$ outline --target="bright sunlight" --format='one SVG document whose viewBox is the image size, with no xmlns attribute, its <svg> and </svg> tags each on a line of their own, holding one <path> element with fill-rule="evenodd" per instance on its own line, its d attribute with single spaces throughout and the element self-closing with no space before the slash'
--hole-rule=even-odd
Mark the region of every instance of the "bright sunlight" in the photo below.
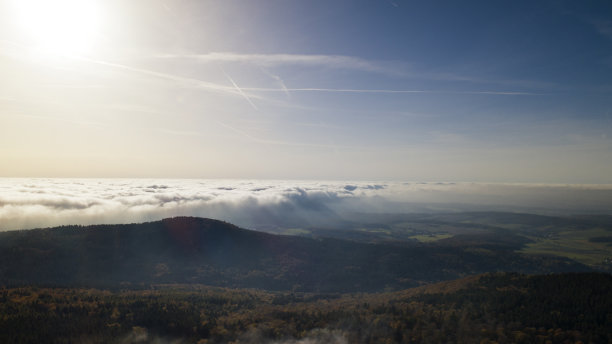
<svg viewBox="0 0 612 344">
<path fill-rule="evenodd" d="M 33 48 L 48 54 L 66 56 L 90 54 L 99 38 L 101 22 L 100 8 L 95 0 L 13 0 L 12 5 L 14 21 L 25 41 Z"/>
</svg>

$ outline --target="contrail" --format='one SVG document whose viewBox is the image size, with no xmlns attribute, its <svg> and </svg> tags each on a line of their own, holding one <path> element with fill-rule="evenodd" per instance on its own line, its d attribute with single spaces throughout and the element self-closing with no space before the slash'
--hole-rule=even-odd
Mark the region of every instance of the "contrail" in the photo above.
<svg viewBox="0 0 612 344">
<path fill-rule="evenodd" d="M 73 57 L 73 58 L 87 62 L 98 64 L 115 68 L 148 75 L 170 80 L 189 83 L 199 87 L 222 92 L 236 94 L 242 94 L 242 92 L 237 93 L 233 88 L 204 81 L 192 78 L 182 77 L 170 74 L 153 71 L 109 62 L 98 60 L 82 57 Z"/>
<path fill-rule="evenodd" d="M 64 57 L 79 61 L 91 63 L 123 70 L 164 79 L 189 84 L 201 88 L 224 93 L 228 93 L 236 95 L 240 95 L 248 99 L 251 104 L 253 105 L 248 97 L 259 98 L 254 95 L 247 95 L 239 88 L 234 84 L 235 88 L 208 82 L 197 79 L 179 76 L 130 66 L 116 63 L 109 62 L 72 54 L 70 55 L 61 55 Z M 11 41 L 3 40 L 2 41 L 19 49 L 31 49 Z"/>
<path fill-rule="evenodd" d="M 260 67 L 259 69 L 264 73 L 269 76 L 273 79 L 277 81 L 277 84 L 278 82 L 285 93 L 287 97 L 287 98 L 291 98 L 289 91 L 284 82 L 280 77 L 280 76 L 273 74 L 263 68 Z"/>
<path fill-rule="evenodd" d="M 239 92 L 239 94 L 243 96 L 252 107 L 256 110 L 258 110 L 257 106 L 251 101 L 251 100 L 243 91 L 234 81 L 223 69 L 223 72 L 233 85 L 235 89 Z"/>
<path fill-rule="evenodd" d="M 446 91 L 424 90 L 405 90 L 383 89 L 346 89 L 324 88 L 284 88 L 280 89 L 274 88 L 243 88 L 241 90 L 263 92 L 322 92 L 345 93 L 365 93 L 408 94 L 412 93 L 435 94 L 467 94 L 500 95 L 543 95 L 544 93 L 521 92 L 511 91 Z"/>
<path fill-rule="evenodd" d="M 258 110 L 257 106 L 252 102 L 251 98 L 260 99 L 256 95 L 244 93 L 245 91 L 264 92 L 282 92 L 288 94 L 288 92 L 322 92 L 345 93 L 353 93 L 402 94 L 457 94 L 490 95 L 529 96 L 545 95 L 545 93 L 522 92 L 512 91 L 447 91 L 425 90 L 407 90 L 385 89 L 362 89 L 340 88 L 286 88 L 283 83 L 283 88 L 240 88 L 228 74 L 223 71 L 234 87 L 229 87 L 192 78 L 183 77 L 115 63 L 79 56 L 71 55 L 66 57 L 73 59 L 143 74 L 174 81 L 192 84 L 198 87 L 214 91 L 225 93 L 229 93 L 242 96 L 254 109 Z M 23 50 L 24 47 L 13 42 L 3 40 L 3 41 Z"/>
<path fill-rule="evenodd" d="M 169 59 L 176 58 L 197 60 L 204 63 L 209 62 L 223 62 L 246 63 L 264 66 L 283 64 L 296 64 L 303 65 L 322 66 L 346 69 L 352 69 L 376 72 L 384 72 L 385 69 L 366 60 L 356 57 L 340 55 L 316 55 L 294 54 L 240 54 L 224 52 L 214 52 L 205 54 L 160 54 L 153 56 L 156 58 Z"/>
</svg>

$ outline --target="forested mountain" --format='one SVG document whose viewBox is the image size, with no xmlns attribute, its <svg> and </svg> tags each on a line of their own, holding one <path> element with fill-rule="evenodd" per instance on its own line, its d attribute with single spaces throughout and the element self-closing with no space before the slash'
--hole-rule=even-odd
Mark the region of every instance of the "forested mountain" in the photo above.
<svg viewBox="0 0 612 344">
<path fill-rule="evenodd" d="M 0 233 L 0 284 L 8 286 L 24 285 L 116 287 L 145 287 L 150 284 L 169 283 L 191 283 L 217 286 L 319 292 L 343 292 L 397 290 L 437 281 L 454 279 L 473 274 L 500 271 L 535 273 L 587 271 L 588 267 L 565 258 L 521 254 L 516 252 L 517 244 L 501 244 L 483 237 L 471 241 L 459 236 L 434 243 L 405 243 L 401 245 L 364 243 L 335 239 L 275 235 L 242 229 L 227 223 L 214 220 L 188 217 L 179 217 L 143 224 L 83 226 L 72 226 Z"/>
<path fill-rule="evenodd" d="M 94 289 L 45 288 L 28 287 L 0 288 L 0 343 L 173 343 L 177 344 L 198 343 L 290 343 L 294 344 L 397 343 L 612 343 L 612 275 L 600 273 L 573 273 L 529 276 L 510 273 L 498 273 L 478 276 L 390 293 L 368 294 L 320 294 L 215 288 L 193 285 L 154 287 L 144 290 L 105 291 Z"/>
</svg>

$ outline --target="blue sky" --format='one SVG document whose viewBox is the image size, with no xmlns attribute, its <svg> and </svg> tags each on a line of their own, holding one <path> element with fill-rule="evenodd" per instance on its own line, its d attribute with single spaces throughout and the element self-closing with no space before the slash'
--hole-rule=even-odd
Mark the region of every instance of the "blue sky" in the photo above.
<svg viewBox="0 0 612 344">
<path fill-rule="evenodd" d="M 0 177 L 121 177 L 335 179 L 566 183 L 612 183 L 612 4 L 604 1 L 262 1 L 136 1 L 56 0 L 50 9 L 39 0 L 25 0 L 26 7 L 5 0 L 0 33 L 0 157 L 4 162 Z"/>
</svg>

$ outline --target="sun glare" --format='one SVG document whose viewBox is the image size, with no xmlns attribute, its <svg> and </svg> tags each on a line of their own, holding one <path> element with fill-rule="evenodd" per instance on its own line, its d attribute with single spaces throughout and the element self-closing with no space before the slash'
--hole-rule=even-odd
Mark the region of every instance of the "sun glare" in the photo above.
<svg viewBox="0 0 612 344">
<path fill-rule="evenodd" d="M 69 56 L 86 54 L 91 53 L 100 34 L 101 16 L 100 9 L 95 0 L 13 0 L 14 20 L 22 35 L 26 44 L 31 47 L 49 54 Z"/>
</svg>

